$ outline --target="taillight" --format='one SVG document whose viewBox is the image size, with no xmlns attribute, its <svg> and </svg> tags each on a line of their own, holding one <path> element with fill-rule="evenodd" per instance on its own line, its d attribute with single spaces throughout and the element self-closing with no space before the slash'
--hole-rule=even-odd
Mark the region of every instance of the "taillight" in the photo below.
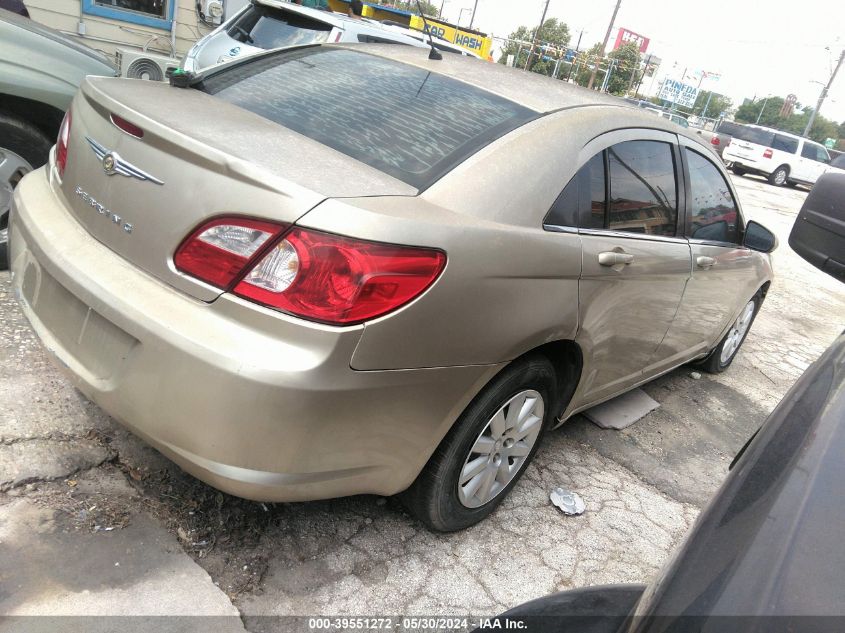
<svg viewBox="0 0 845 633">
<path fill-rule="evenodd" d="M 717 146 L 721 145 L 720 144 L 720 140 L 719 137 L 713 136 L 710 141 L 712 145 Z"/>
<path fill-rule="evenodd" d="M 289 231 L 245 276 L 234 289 L 235 294 L 262 304 L 309 320 L 336 325 L 349 325 L 378 317 L 397 309 L 416 298 L 434 282 L 445 267 L 446 257 L 443 252 L 431 249 L 375 243 L 298 228 Z"/>
<path fill-rule="evenodd" d="M 773 151 L 771 148 L 767 148 L 763 153 L 763 157 L 767 159 L 771 159 L 773 156 Z"/>
<path fill-rule="evenodd" d="M 124 132 L 139 139 L 144 137 L 144 130 L 138 126 L 115 114 L 111 114 L 110 117 L 111 122 L 119 129 Z"/>
<path fill-rule="evenodd" d="M 68 154 L 69 136 L 72 120 L 72 116 L 69 109 L 64 116 L 60 128 L 56 144 L 56 165 L 59 176 L 63 177 L 67 162 Z"/>
<path fill-rule="evenodd" d="M 285 230 L 286 226 L 268 222 L 243 218 L 218 218 L 199 227 L 180 245 L 174 256 L 174 263 L 177 269 L 219 288 L 226 289 L 241 275 L 249 262 L 268 241 Z"/>
</svg>

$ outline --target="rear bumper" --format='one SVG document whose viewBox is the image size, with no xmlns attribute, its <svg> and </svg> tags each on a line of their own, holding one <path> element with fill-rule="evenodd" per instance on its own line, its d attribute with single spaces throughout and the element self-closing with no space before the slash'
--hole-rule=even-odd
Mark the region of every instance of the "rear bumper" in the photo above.
<svg viewBox="0 0 845 633">
<path fill-rule="evenodd" d="M 198 301 L 141 272 L 90 236 L 67 212 L 63 196 L 52 188 L 46 167 L 27 176 L 15 191 L 10 229 L 12 283 L 22 309 L 47 349 L 86 396 L 195 476 L 220 489 L 239 496 L 266 501 L 299 501 L 364 493 L 395 494 L 410 485 L 450 426 L 482 386 L 501 368 L 495 365 L 392 371 L 354 371 L 349 365 L 362 328 L 338 328 L 306 323 L 224 295 L 212 303 Z"/>
</svg>

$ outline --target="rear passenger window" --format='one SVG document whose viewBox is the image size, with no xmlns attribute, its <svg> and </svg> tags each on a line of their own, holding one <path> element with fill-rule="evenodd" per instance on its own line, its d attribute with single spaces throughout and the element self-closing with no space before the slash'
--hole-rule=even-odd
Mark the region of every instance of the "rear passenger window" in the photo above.
<svg viewBox="0 0 845 633">
<path fill-rule="evenodd" d="M 798 141 L 799 140 L 779 135 L 775 135 L 773 140 L 772 147 L 774 149 L 784 151 L 793 154 L 797 154 L 798 145 Z"/>
<path fill-rule="evenodd" d="M 802 151 L 802 157 L 819 162 L 823 162 L 825 163 L 829 161 L 828 155 L 825 149 L 818 145 L 807 142 L 805 142 Z"/>
<path fill-rule="evenodd" d="M 740 232 L 740 218 L 736 204 L 726 181 L 716 166 L 703 156 L 687 148 L 686 153 L 690 177 L 690 197 L 688 237 L 701 240 L 733 243 L 737 243 Z"/>
<path fill-rule="evenodd" d="M 606 228 L 617 231 L 659 236 L 674 236 L 676 232 L 677 214 L 677 187 L 672 147 L 669 143 L 654 141 L 627 141 L 608 148 L 608 161 L 610 185 L 609 213 L 606 222 Z"/>
</svg>

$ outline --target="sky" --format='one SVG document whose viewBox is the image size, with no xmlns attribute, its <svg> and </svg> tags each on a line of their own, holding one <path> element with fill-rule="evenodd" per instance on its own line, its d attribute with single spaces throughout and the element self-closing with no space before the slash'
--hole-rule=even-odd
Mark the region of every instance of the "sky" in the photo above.
<svg viewBox="0 0 845 633">
<path fill-rule="evenodd" d="M 612 48 L 619 26 L 651 39 L 648 50 L 663 60 L 656 79 L 668 75 L 680 79 L 685 68 L 722 74 L 718 81 L 705 80 L 700 88 L 728 95 L 738 106 L 744 97 L 796 94 L 800 104 L 815 106 L 823 85 L 827 82 L 845 44 L 845 0 L 747 0 L 691 2 L 687 0 L 622 0 L 608 47 Z M 574 46 L 582 29 L 581 49 L 585 49 L 603 40 L 616 0 L 550 0 L 547 17 L 557 17 L 569 25 Z M 505 37 L 521 25 L 537 26 L 546 0 L 478 0 L 473 27 L 495 36 Z M 845 67 L 844 63 L 821 110 L 823 115 L 838 122 L 845 122 Z M 443 18 L 467 26 L 475 0 L 445 0 Z M 443 0 L 431 0 L 438 8 Z"/>
</svg>

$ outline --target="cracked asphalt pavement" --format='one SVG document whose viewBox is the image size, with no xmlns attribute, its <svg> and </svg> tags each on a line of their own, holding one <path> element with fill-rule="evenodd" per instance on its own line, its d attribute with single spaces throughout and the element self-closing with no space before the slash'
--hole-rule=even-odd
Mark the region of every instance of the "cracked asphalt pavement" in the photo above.
<svg viewBox="0 0 845 633">
<path fill-rule="evenodd" d="M 746 342 L 729 372 L 696 378 L 684 366 L 644 387 L 662 406 L 624 431 L 601 430 L 579 415 L 548 436 L 524 478 L 492 517 L 471 529 L 448 535 L 430 533 L 407 515 L 396 500 L 368 496 L 301 504 L 262 504 L 229 497 L 189 477 L 88 402 L 50 361 L 15 304 L 7 272 L 0 274 L 0 558 L 0 614 L 197 614 L 221 616 L 231 630 L 261 630 L 263 615 L 492 614 L 558 590 L 605 583 L 647 582 L 665 561 L 724 478 L 731 459 L 802 372 L 844 328 L 845 292 L 836 282 L 809 266 L 789 249 L 786 238 L 807 192 L 771 187 L 759 178 L 735 178 L 746 216 L 773 229 L 781 241 L 773 262 L 777 277 Z M 587 503 L 585 515 L 567 518 L 548 502 L 549 491 L 558 485 L 577 491 Z"/>
</svg>

